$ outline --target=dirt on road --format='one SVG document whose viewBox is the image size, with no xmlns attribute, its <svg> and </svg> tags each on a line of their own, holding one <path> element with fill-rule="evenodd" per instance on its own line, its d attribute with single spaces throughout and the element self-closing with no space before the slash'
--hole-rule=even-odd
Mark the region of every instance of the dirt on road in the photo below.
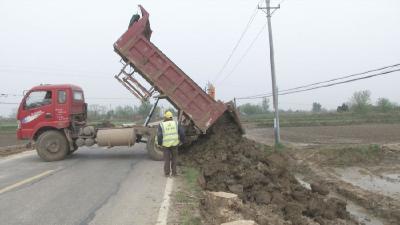
<svg viewBox="0 0 400 225">
<path fill-rule="evenodd" d="M 346 210 L 346 201 L 333 197 L 328 197 L 316 191 L 312 191 L 302 186 L 292 173 L 288 169 L 289 157 L 283 153 L 273 153 L 271 148 L 243 137 L 238 128 L 228 115 L 225 115 L 209 130 L 207 134 L 199 139 L 195 144 L 188 148 L 182 157 L 185 165 L 193 166 L 199 168 L 201 172 L 199 183 L 205 190 L 230 192 L 238 195 L 243 202 L 243 206 L 236 208 L 246 219 L 255 220 L 259 225 L 275 224 L 358 224 Z M 219 224 L 227 221 L 220 221 L 216 218 L 211 217 L 205 206 L 202 211 L 205 224 Z"/>
</svg>

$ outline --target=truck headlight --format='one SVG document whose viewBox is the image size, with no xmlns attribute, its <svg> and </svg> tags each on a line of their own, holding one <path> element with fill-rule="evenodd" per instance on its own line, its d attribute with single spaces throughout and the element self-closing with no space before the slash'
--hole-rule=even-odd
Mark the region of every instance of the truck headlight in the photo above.
<svg viewBox="0 0 400 225">
<path fill-rule="evenodd" d="M 17 120 L 17 129 L 20 129 L 21 128 L 21 124 L 20 120 Z"/>
</svg>

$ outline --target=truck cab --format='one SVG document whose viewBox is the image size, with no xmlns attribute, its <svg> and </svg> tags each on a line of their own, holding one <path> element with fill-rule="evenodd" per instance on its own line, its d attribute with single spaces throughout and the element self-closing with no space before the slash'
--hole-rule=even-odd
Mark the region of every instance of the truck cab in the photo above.
<svg viewBox="0 0 400 225">
<path fill-rule="evenodd" d="M 89 147 L 94 145 L 111 147 L 116 146 L 132 146 L 137 142 L 143 142 L 147 143 L 147 149 L 151 158 L 157 160 L 162 160 L 162 152 L 156 147 L 155 142 L 156 128 L 137 125 L 127 128 L 108 128 L 100 129 L 87 125 L 87 105 L 85 102 L 83 90 L 79 86 L 68 84 L 62 84 L 58 85 L 41 85 L 31 88 L 24 96 L 20 104 L 17 115 L 18 124 L 17 135 L 17 139 L 23 139 L 30 140 L 40 157 L 46 161 L 55 161 L 64 159 L 67 155 L 71 154 L 83 145 Z"/>
<path fill-rule="evenodd" d="M 18 124 L 17 135 L 17 139 L 27 139 L 37 143 L 40 136 L 46 132 L 51 131 L 54 133 L 58 132 L 59 136 L 62 135 L 66 142 L 75 138 L 76 138 L 76 130 L 79 130 L 79 127 L 84 125 L 86 120 L 87 109 L 82 88 L 78 86 L 69 84 L 62 84 L 60 85 L 41 85 L 33 87 L 25 94 L 23 99 L 20 104 L 17 115 Z"/>
</svg>

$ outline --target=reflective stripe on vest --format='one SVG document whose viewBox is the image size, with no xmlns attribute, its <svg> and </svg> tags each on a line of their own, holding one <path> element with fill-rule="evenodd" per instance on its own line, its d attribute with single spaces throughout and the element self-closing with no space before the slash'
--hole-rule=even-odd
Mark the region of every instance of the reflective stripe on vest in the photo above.
<svg viewBox="0 0 400 225">
<path fill-rule="evenodd" d="M 162 146 L 165 147 L 169 147 L 178 146 L 179 144 L 179 143 L 178 125 L 176 121 L 164 121 L 166 122 L 162 122 L 160 125 L 162 129 L 163 139 Z"/>
</svg>

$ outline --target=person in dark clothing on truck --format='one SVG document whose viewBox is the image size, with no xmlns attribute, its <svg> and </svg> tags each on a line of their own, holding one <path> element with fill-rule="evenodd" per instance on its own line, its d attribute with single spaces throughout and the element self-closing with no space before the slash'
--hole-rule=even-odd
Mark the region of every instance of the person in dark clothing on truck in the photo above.
<svg viewBox="0 0 400 225">
<path fill-rule="evenodd" d="M 136 14 L 135 14 L 131 17 L 128 27 L 128 29 L 135 23 L 140 19 L 140 15 Z"/>
<path fill-rule="evenodd" d="M 177 122 L 173 120 L 173 115 L 171 111 L 166 111 L 164 115 L 164 121 L 159 124 L 157 135 L 157 141 L 159 145 L 163 151 L 164 161 L 164 173 L 167 178 L 170 174 L 172 169 L 172 177 L 177 175 L 176 167 L 178 154 L 178 146 L 184 142 L 184 132 L 183 128 L 179 126 Z"/>
</svg>

